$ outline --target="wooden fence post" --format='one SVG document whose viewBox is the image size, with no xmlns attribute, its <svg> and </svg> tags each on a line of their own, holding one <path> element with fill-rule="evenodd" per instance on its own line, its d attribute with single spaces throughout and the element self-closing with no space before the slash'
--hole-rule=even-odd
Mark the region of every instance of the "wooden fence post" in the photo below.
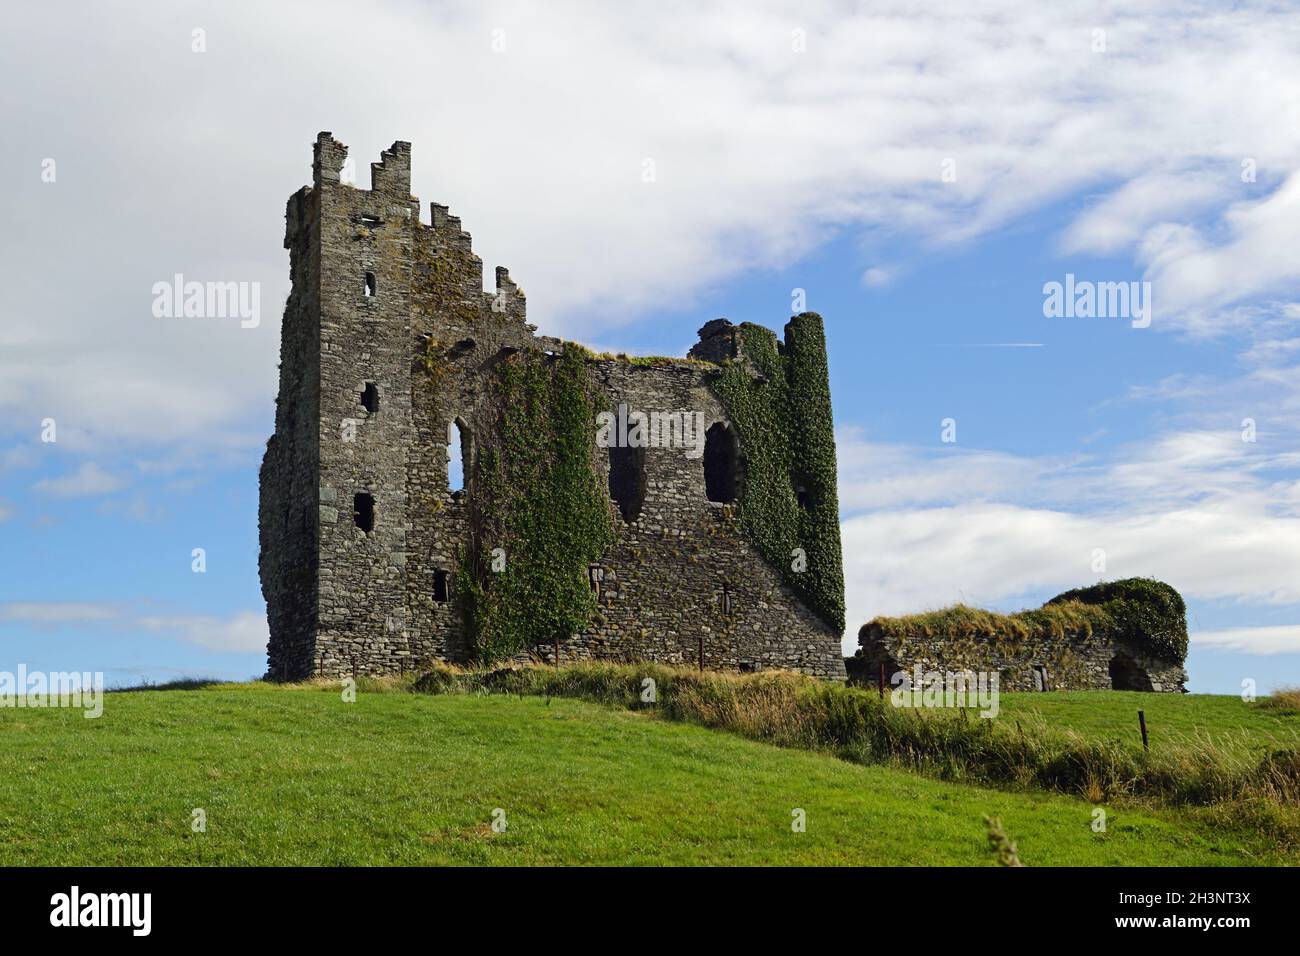
<svg viewBox="0 0 1300 956">
<path fill-rule="evenodd" d="M 1144 750 L 1149 750 L 1148 734 L 1144 712 L 1143 710 L 1139 710 L 1138 713 L 1139 722 Z"/>
</svg>

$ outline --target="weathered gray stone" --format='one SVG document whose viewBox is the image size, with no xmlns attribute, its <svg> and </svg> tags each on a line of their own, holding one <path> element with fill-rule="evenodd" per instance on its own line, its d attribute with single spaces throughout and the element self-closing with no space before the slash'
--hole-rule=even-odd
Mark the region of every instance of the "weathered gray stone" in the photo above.
<svg viewBox="0 0 1300 956">
<path fill-rule="evenodd" d="M 452 589 L 458 555 L 470 542 L 468 490 L 453 492 L 448 487 L 448 426 L 460 425 L 465 468 L 493 438 L 494 419 L 483 387 L 495 363 L 511 351 L 560 352 L 567 346 L 527 324 L 525 295 L 503 267 L 496 270 L 495 293 L 482 291 L 482 266 L 457 218 L 434 203 L 429 224 L 419 222 L 419 201 L 410 195 L 410 145 L 396 142 L 372 168 L 372 189 L 362 190 L 338 181 L 347 148 L 323 132 L 316 141 L 313 184 L 294 193 L 287 205 L 285 246 L 290 250 L 292 289 L 285 309 L 275 433 L 268 443 L 260 478 L 260 572 L 270 623 L 269 676 L 279 679 L 400 671 L 431 660 L 465 661 L 474 653 Z M 559 641 L 559 659 L 648 660 L 728 670 L 791 668 L 833 680 L 845 677 L 839 634 L 807 608 L 741 532 L 736 505 L 708 502 L 702 461 L 676 448 L 646 448 L 642 466 L 645 492 L 639 513 L 627 517 L 611 502 L 614 541 L 595 566 L 598 612 L 587 630 Z M 706 382 L 714 363 L 735 357 L 736 326 L 718 319 L 706 325 L 691 358 L 640 365 L 614 358 L 588 358 L 588 371 L 617 403 L 645 411 L 701 411 L 708 426 L 728 417 Z M 427 351 L 439 355 L 438 375 L 420 369 Z M 595 447 L 593 422 L 593 463 L 607 470 L 609 453 Z M 536 655 L 553 661 L 557 647 L 536 648 Z"/>
<path fill-rule="evenodd" d="M 1084 630 L 1059 636 L 1005 640 L 985 635 L 955 639 L 948 635 L 910 635 L 904 638 L 888 638 L 871 621 L 859 630 L 859 654 L 846 660 L 852 681 L 875 686 L 883 672 L 886 683 L 900 670 L 911 675 L 915 669 L 940 672 L 967 670 L 999 673 L 1000 690 L 1019 691 L 1117 688 L 1161 692 L 1183 692 L 1188 675 L 1181 664 L 1163 660 L 1104 630 Z M 1046 672 L 1046 686 L 1042 684 L 1040 667 Z"/>
</svg>

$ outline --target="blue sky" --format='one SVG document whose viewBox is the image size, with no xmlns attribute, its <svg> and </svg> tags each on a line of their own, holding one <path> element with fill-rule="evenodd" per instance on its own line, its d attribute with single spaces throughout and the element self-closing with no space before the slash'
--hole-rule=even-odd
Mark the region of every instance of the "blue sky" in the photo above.
<svg viewBox="0 0 1300 956">
<path fill-rule="evenodd" d="M 325 128 L 349 145 L 363 187 L 380 150 L 399 137 L 413 142 L 414 193 L 462 216 L 486 268 L 508 263 L 542 331 L 629 353 L 684 354 L 702 323 L 717 316 L 781 327 L 797 288 L 826 320 L 838 438 L 850 632 L 874 614 L 919 610 L 958 601 L 1011 611 L 1096 579 L 1153 574 L 1188 597 L 1191 689 L 1224 693 L 1300 682 L 1300 166 L 1300 17 L 1262 7 L 1062 5 L 1049 14 L 1008 3 L 958 4 L 925 16 L 893 4 L 608 11 L 585 7 L 388 3 L 357 23 L 344 5 L 317 16 L 178 3 L 166 16 L 133 5 L 60 23 L 61 13 L 27 10 L 1 43 L 0 115 L 17 144 L 0 157 L 10 234 L 0 239 L 9 268 L 0 329 L 0 668 L 102 670 L 111 684 L 189 675 L 248 678 L 264 670 L 265 617 L 257 580 L 257 463 L 272 426 L 280 313 L 288 286 L 283 201 L 310 177 L 310 142 Z M 153 318 L 150 286 L 179 272 L 200 280 L 260 282 L 261 323 Z M 1153 323 L 1139 330 L 1122 318 L 1045 318 L 1043 286 L 1069 274 L 1086 281 L 1152 283 Z M 384 54 L 384 71 L 334 69 L 368 54 Z M 939 440 L 943 419 L 956 419 L 957 442 Z M 103 79 L 91 90 L 72 80 L 90 71 Z M 193 573 L 193 548 L 204 548 L 206 572 Z M 455 90 L 436 87 L 437 75 L 460 77 Z M 52 417 L 58 441 L 39 440 Z"/>
</svg>

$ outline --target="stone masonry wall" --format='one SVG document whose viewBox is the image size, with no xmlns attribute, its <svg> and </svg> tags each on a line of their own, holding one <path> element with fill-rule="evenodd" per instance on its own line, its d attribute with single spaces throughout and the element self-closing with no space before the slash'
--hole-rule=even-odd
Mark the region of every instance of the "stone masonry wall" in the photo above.
<svg viewBox="0 0 1300 956">
<path fill-rule="evenodd" d="M 412 249 L 420 208 L 410 195 L 410 145 L 396 143 L 372 169 L 372 190 L 359 190 L 338 181 L 346 150 L 329 136 L 317 142 L 314 176 L 320 204 L 318 227 L 321 263 L 319 276 L 320 367 L 319 584 L 318 627 L 312 672 L 331 674 L 397 668 L 411 655 L 405 595 L 407 510 L 405 450 L 413 440 L 411 378 L 411 295 Z M 367 532 L 357 525 L 358 495 L 373 498 L 373 528 Z M 378 401 L 373 412 L 362 403 L 369 383 Z"/>
<path fill-rule="evenodd" d="M 474 463 L 495 438 L 486 385 L 502 358 L 521 349 L 560 352 L 567 346 L 527 325 L 525 297 L 504 269 L 497 269 L 495 293 L 483 291 L 482 266 L 458 220 L 436 203 L 426 224 L 410 191 L 410 145 L 396 142 L 372 168 L 372 188 L 366 191 L 339 181 L 347 148 L 323 132 L 317 139 L 312 184 L 291 197 L 285 223 L 294 286 L 284 316 L 277 424 L 261 468 L 260 568 L 270 627 L 269 676 L 276 679 L 402 672 L 432 660 L 468 661 L 475 652 L 452 587 L 460 554 L 477 543 L 470 519 Z M 560 659 L 650 660 L 729 670 L 792 668 L 833 680 L 845 677 L 838 633 L 803 605 L 742 534 L 735 504 L 707 500 L 703 460 L 676 448 L 645 448 L 640 512 L 627 518 L 616 501 L 609 502 L 614 541 L 590 573 L 598 610 L 588 630 L 561 642 Z M 642 361 L 587 357 L 587 369 L 616 405 L 647 412 L 702 411 L 706 428 L 727 416 L 706 382 L 714 364 L 735 354 L 730 323 L 708 324 L 693 359 Z M 454 492 L 448 486 L 449 427 L 459 425 L 468 487 Z M 357 495 L 373 499 L 373 528 L 360 527 Z M 610 467 L 609 452 L 594 445 L 593 462 L 603 479 Z M 537 655 L 554 660 L 555 648 L 540 647 Z"/>
<path fill-rule="evenodd" d="M 1061 638 L 1028 639 L 1019 641 L 983 637 L 956 639 L 942 635 L 888 639 L 869 623 L 860 630 L 858 655 L 847 660 L 851 681 L 876 686 L 882 664 L 887 687 L 893 674 L 901 670 L 910 674 L 918 664 L 923 671 L 955 671 L 964 670 L 1000 672 L 1000 690 L 1013 691 L 1088 689 L 1110 689 L 1116 686 L 1111 677 L 1111 661 L 1117 661 L 1120 689 L 1138 689 L 1162 692 L 1181 692 L 1188 677 L 1183 667 L 1151 656 L 1123 640 L 1116 639 L 1101 630 L 1074 633 Z M 1042 684 L 1039 668 L 1046 668 L 1046 685 Z M 1132 681 L 1132 686 L 1125 686 L 1124 676 Z"/>
<path fill-rule="evenodd" d="M 736 505 L 707 500 L 703 458 L 687 456 L 685 448 L 644 448 L 645 493 L 639 514 L 629 521 L 614 507 L 615 541 L 595 569 L 599 614 L 590 630 L 563 644 L 560 653 L 568 657 L 656 661 L 722 670 L 792 668 L 824 678 L 844 679 L 838 635 L 800 602 L 740 532 Z M 700 410 L 704 429 L 727 419 L 724 410 L 704 381 L 711 368 L 705 362 L 685 360 L 646 367 L 612 359 L 593 361 L 592 371 L 609 395 L 611 414 L 623 403 L 633 412 Z M 602 472 L 608 470 L 608 449 L 603 452 Z M 542 648 L 550 660 L 555 651 Z"/>
<path fill-rule="evenodd" d="M 307 186 L 291 197 L 287 205 L 285 247 L 290 250 L 292 289 L 287 303 L 282 328 L 279 396 L 277 400 L 275 433 L 268 442 L 259 480 L 259 572 L 268 609 L 269 631 L 268 674 L 285 679 L 312 671 L 317 625 L 317 546 L 319 451 L 319 302 L 318 297 L 319 245 L 311 231 L 318 218 L 316 191 Z"/>
</svg>

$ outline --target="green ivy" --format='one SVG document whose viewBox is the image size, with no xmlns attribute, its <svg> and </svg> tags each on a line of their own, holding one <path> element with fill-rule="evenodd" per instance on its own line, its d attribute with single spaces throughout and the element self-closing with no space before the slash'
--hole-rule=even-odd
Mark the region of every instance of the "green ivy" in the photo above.
<svg viewBox="0 0 1300 956">
<path fill-rule="evenodd" d="M 741 524 L 746 535 L 801 599 L 839 634 L 844 630 L 844 587 L 838 511 L 835 452 L 822 318 L 815 313 L 803 313 L 788 322 L 783 346 L 772 331 L 746 322 L 740 326 L 742 359 L 725 364 L 711 382 L 739 436 L 744 469 L 739 510 Z M 806 570 L 796 570 L 794 551 L 800 548 L 806 553 Z M 807 490 L 807 508 L 799 505 L 796 489 L 801 485 Z"/>
<path fill-rule="evenodd" d="M 556 358 L 529 350 L 512 355 L 499 365 L 489 390 L 496 420 L 496 441 L 481 447 L 471 478 L 471 547 L 459 563 L 457 593 L 480 658 L 488 662 L 568 638 L 586 627 L 596 606 L 585 572 L 590 563 L 597 561 L 613 537 L 607 496 L 596 475 L 592 460 L 592 425 L 597 405 L 581 349 L 568 348 Z M 492 550 L 504 550 L 505 569 L 492 571 Z"/>
<path fill-rule="evenodd" d="M 984 642 L 991 642 L 1007 651 L 1026 641 L 1065 641 L 1080 635 L 1103 634 L 1107 637 L 1123 639 L 1157 657 L 1182 664 L 1187 652 L 1186 608 L 1182 598 L 1172 586 L 1149 578 L 1131 578 L 1069 590 L 1049 600 L 1040 608 L 1007 615 L 961 605 L 907 616 L 875 618 L 861 628 L 859 642 L 888 639 L 898 648 L 910 638 L 942 638 L 957 654 L 953 659 L 979 660 Z"/>
<path fill-rule="evenodd" d="M 1188 648 L 1185 601 L 1172 586 L 1151 578 L 1128 578 L 1071 590 L 1052 598 L 1047 605 L 1073 601 L 1100 606 L 1111 619 L 1112 633 L 1150 651 L 1156 656 L 1177 663 L 1184 662 Z"/>
</svg>

